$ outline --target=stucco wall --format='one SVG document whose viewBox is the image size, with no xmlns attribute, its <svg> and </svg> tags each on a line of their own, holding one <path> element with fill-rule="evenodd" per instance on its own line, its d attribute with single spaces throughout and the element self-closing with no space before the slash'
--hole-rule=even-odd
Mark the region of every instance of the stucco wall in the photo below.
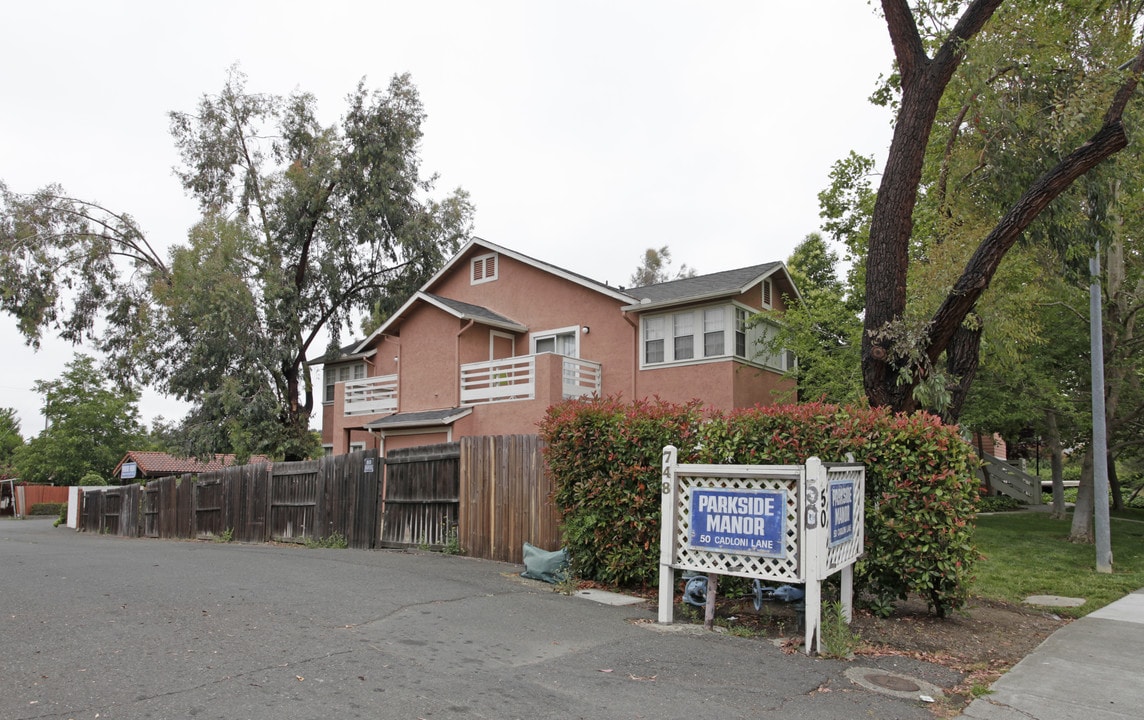
<svg viewBox="0 0 1144 720">
<path fill-rule="evenodd" d="M 630 396 L 632 392 L 632 375 L 633 330 L 620 310 L 623 302 L 515 260 L 503 254 L 499 256 L 500 267 L 497 280 L 474 285 L 470 284 L 469 261 L 473 255 L 484 254 L 484 248 L 477 248 L 456 265 L 456 272 L 442 278 L 429 290 L 435 294 L 485 307 L 528 328 L 530 332 L 517 335 L 515 352 L 517 356 L 531 354 L 531 336 L 563 328 L 588 328 L 588 333 L 579 332 L 579 358 L 602 363 L 605 369 L 603 390 L 605 394 L 622 393 Z M 482 359 L 488 359 L 487 332 L 483 337 L 484 346 Z M 403 337 L 411 337 L 403 330 Z"/>
<path fill-rule="evenodd" d="M 497 280 L 475 284 L 470 283 L 470 260 L 489 251 L 475 246 L 426 291 L 440 296 L 481 306 L 528 328 L 528 332 L 512 333 L 515 356 L 531 355 L 533 337 L 558 330 L 574 329 L 581 358 L 601 363 L 604 372 L 601 393 L 631 399 L 657 395 L 679 403 L 696 397 L 712 407 L 724 410 L 793 399 L 793 382 L 776 373 L 731 360 L 638 370 L 639 316 L 620 311 L 627 302 L 499 253 Z M 367 376 L 399 374 L 398 412 L 451 408 L 459 405 L 459 365 L 490 360 L 490 327 L 482 323 L 470 323 L 427 303 L 415 303 L 394 326 L 395 337 L 378 337 L 373 346 L 377 351 L 367 364 Z M 537 387 L 535 400 L 480 404 L 453 426 L 453 438 L 473 434 L 509 434 L 534 432 L 548 405 L 561 400 L 559 359 L 554 356 L 537 357 Z M 337 385 L 334 406 L 323 406 L 323 442 L 334 444 L 335 452 L 346 452 L 349 426 L 359 425 L 381 416 L 346 418 L 334 416 L 333 407 L 343 407 L 344 385 Z M 387 449 L 444 441 L 443 433 L 393 436 L 386 441 Z M 761 288 L 757 284 L 737 299 L 751 308 L 761 308 Z M 780 310 L 789 287 L 776 276 L 772 296 L 772 307 Z M 506 356 L 507 342 L 499 341 L 497 357 Z M 775 392 L 790 390 L 789 398 Z"/>
</svg>

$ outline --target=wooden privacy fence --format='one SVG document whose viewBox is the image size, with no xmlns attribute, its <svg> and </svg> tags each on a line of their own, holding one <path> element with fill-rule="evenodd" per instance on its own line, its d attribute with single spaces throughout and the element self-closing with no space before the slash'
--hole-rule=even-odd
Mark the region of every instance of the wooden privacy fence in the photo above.
<svg viewBox="0 0 1144 720">
<path fill-rule="evenodd" d="M 544 549 L 555 550 L 562 544 L 556 509 L 552 501 L 554 485 L 546 470 L 542 455 L 543 444 L 537 435 L 463 437 L 460 442 L 459 540 L 467 555 L 521 564 L 523 543 L 528 542 Z"/>
<path fill-rule="evenodd" d="M 382 469 L 376 451 L 362 451 L 313 461 L 236 466 L 194 476 L 169 477 L 151 481 L 146 486 L 130 485 L 84 492 L 80 529 L 118 535 L 193 539 L 226 538 L 246 542 L 321 540 L 339 533 L 351 548 L 375 547 Z"/>
<path fill-rule="evenodd" d="M 459 472 L 460 443 L 452 442 L 390 451 L 385 458 L 386 472 L 381 529 L 381 543 L 385 546 L 415 546 L 446 547 L 458 532 Z"/>
<path fill-rule="evenodd" d="M 456 543 L 467 556 L 521 563 L 523 542 L 557 550 L 561 541 L 557 515 L 551 500 L 553 486 L 543 463 L 541 442 L 536 435 L 465 437 L 458 442 L 390 451 L 384 460 L 371 450 L 301 462 L 239 466 L 200 475 L 158 479 L 147 483 L 85 491 L 79 529 L 135 537 L 203 539 L 226 537 L 245 542 L 320 540 L 339 533 L 354 548 L 426 546 L 440 548 Z"/>
</svg>

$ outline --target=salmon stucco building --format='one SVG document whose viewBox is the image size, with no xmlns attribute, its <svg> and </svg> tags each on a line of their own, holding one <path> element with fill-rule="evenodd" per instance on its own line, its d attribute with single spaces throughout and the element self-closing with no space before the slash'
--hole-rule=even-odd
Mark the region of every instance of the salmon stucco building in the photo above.
<svg viewBox="0 0 1144 720">
<path fill-rule="evenodd" d="M 362 448 L 388 450 L 451 441 L 466 435 L 534 434 L 546 408 L 569 397 L 618 395 L 628 399 L 654 397 L 677 402 L 699 399 L 706 405 L 723 410 L 793 400 L 794 381 L 784 373 L 797 361 L 790 351 L 767 352 L 762 341 L 777 329 L 772 320 L 751 321 L 762 310 L 781 312 L 797 292 L 783 263 L 772 262 L 631 289 L 613 287 L 481 239 L 472 239 L 370 336 L 323 361 L 322 441 L 328 453 L 339 454 Z"/>
</svg>

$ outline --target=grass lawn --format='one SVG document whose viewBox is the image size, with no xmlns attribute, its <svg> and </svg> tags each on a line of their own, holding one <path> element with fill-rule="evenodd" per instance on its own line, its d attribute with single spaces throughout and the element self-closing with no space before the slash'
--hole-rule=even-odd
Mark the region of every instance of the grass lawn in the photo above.
<svg viewBox="0 0 1144 720">
<path fill-rule="evenodd" d="M 976 579 L 971 589 L 972 595 L 1018 603 L 1031 595 L 1055 595 L 1087 599 L 1086 604 L 1076 608 L 1056 608 L 1058 614 L 1078 617 L 1088 614 L 1144 586 L 1144 509 L 1113 512 L 1110 520 L 1113 574 L 1098 574 L 1095 570 L 1095 545 L 1071 544 L 1067 539 L 1072 519 L 1052 520 L 1043 512 L 1001 513 L 979 516 L 976 521 L 975 544 L 983 557 L 976 569 Z"/>
</svg>

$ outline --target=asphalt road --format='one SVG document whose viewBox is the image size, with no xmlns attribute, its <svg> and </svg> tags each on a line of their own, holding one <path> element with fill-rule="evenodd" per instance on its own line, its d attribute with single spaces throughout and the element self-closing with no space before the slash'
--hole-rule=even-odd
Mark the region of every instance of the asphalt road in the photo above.
<svg viewBox="0 0 1144 720">
<path fill-rule="evenodd" d="M 654 607 L 614 607 L 553 592 L 550 586 L 518 578 L 519 566 L 419 552 L 370 551 L 114 538 L 52 527 L 51 519 L 0 520 L 0 719 L 269 718 L 604 718 L 705 719 L 745 718 L 884 719 L 933 717 L 923 702 L 878 694 L 853 683 L 843 674 L 854 663 L 784 654 L 769 642 L 654 624 Z M 960 678 L 946 669 L 898 658 L 860 662 L 948 687 Z"/>
</svg>

